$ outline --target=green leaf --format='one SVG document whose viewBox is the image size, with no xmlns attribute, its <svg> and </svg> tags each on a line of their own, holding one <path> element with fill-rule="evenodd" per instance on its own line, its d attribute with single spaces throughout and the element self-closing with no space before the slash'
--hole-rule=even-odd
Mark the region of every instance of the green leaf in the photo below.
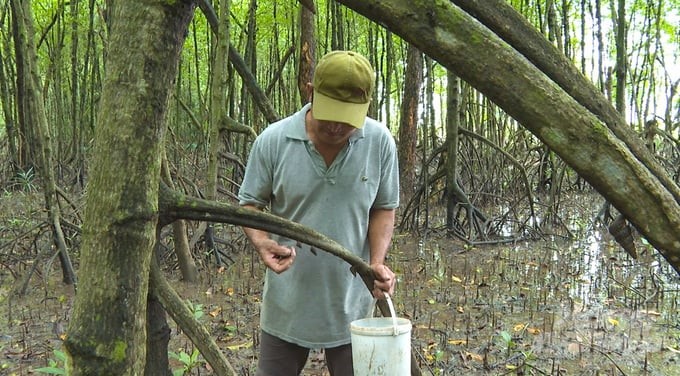
<svg viewBox="0 0 680 376">
<path fill-rule="evenodd" d="M 64 363 L 66 363 L 66 354 L 62 351 L 58 350 L 54 350 L 53 353 L 56 359 Z"/>
<path fill-rule="evenodd" d="M 190 357 L 187 353 L 183 352 L 182 351 L 179 355 L 179 359 L 183 364 L 187 365 L 191 363 L 191 361 Z"/>
</svg>

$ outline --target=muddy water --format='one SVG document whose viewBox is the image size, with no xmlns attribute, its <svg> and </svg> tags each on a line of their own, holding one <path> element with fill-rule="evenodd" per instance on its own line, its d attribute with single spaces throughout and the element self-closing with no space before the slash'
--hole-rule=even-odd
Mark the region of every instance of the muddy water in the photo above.
<svg viewBox="0 0 680 376">
<path fill-rule="evenodd" d="M 432 240 L 413 245 L 406 239 L 397 239 L 399 267 L 402 276 L 397 296 L 400 312 L 415 322 L 414 348 L 422 362 L 423 370 L 434 375 L 485 374 L 613 375 L 680 375 L 680 342 L 679 285 L 677 275 L 658 255 L 643 246 L 638 259 L 632 259 L 606 235 L 594 232 L 579 241 L 549 241 L 500 246 L 466 247 L 444 239 Z M 416 252 L 408 251 L 415 246 Z"/>
</svg>

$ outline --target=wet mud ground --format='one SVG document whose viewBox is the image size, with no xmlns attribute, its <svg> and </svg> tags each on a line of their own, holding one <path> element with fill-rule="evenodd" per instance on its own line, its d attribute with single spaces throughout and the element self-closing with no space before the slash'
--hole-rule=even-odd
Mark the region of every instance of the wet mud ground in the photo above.
<svg viewBox="0 0 680 376">
<path fill-rule="evenodd" d="M 396 234 L 389 262 L 400 278 L 394 300 L 398 316 L 408 318 L 413 324 L 411 349 L 424 375 L 680 375 L 680 279 L 659 255 L 640 242 L 638 259 L 632 259 L 605 233 L 592 231 L 578 240 L 561 240 L 471 247 L 434 233 L 426 238 Z M 62 285 L 57 262 L 37 256 L 39 265 L 29 281 L 25 296 L 10 296 L 11 291 L 34 263 L 26 260 L 12 265 L 3 264 L 0 270 L 2 300 L 0 304 L 0 324 L 0 375 L 33 375 L 36 368 L 53 364 L 57 369 L 63 366 L 56 356 L 67 327 L 73 292 L 71 287 Z M 242 375 L 252 375 L 256 364 L 258 309 L 261 287 L 262 265 L 246 247 L 235 248 L 228 265 L 219 267 L 209 262 L 203 263 L 203 280 L 194 286 L 181 282 L 170 255 L 166 261 L 166 275 L 181 296 L 189 302 L 200 322 L 207 326 L 233 366 Z M 172 336 L 169 350 L 185 361 L 173 359 L 171 366 L 178 374 L 207 375 L 213 374 L 200 355 L 190 358 L 195 348 L 171 320 Z M 314 351 L 303 375 L 326 375 L 321 352 Z"/>
</svg>

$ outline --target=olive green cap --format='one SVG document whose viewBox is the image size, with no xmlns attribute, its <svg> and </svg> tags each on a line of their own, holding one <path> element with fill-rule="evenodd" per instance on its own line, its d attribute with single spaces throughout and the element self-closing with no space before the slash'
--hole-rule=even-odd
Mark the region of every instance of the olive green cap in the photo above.
<svg viewBox="0 0 680 376">
<path fill-rule="evenodd" d="M 314 93 L 312 104 L 312 114 L 315 119 L 329 121 L 347 123 L 357 128 L 362 128 L 367 114 L 374 86 L 375 74 L 368 60 L 358 53 L 351 51 L 332 51 L 321 58 L 315 70 L 313 81 Z"/>
</svg>

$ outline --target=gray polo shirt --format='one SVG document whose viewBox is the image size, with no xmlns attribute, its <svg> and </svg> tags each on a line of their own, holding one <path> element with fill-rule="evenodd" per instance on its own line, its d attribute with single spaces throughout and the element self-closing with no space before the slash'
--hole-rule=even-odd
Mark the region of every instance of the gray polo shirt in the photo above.
<svg viewBox="0 0 680 376">
<path fill-rule="evenodd" d="M 305 115 L 310 108 L 309 103 L 298 112 L 266 128 L 253 144 L 239 195 L 240 205 L 271 206 L 271 213 L 307 226 L 329 237 L 367 261 L 369 260 L 369 246 L 367 237 L 370 208 L 393 209 L 399 205 L 398 168 L 395 142 L 388 129 L 377 121 L 367 118 L 364 127 L 354 132 L 347 145 L 328 168 L 305 132 Z M 297 248 L 297 256 L 291 268 L 278 275 L 267 269 L 265 280 L 260 322 L 262 330 L 287 341 L 309 348 L 336 347 L 350 342 L 349 325 L 351 321 L 368 316 L 372 307 L 372 296 L 359 276 L 354 277 L 344 260 L 320 250 L 313 254 L 307 245 Z M 273 235 L 281 244 L 295 246 L 296 242 Z"/>
</svg>

